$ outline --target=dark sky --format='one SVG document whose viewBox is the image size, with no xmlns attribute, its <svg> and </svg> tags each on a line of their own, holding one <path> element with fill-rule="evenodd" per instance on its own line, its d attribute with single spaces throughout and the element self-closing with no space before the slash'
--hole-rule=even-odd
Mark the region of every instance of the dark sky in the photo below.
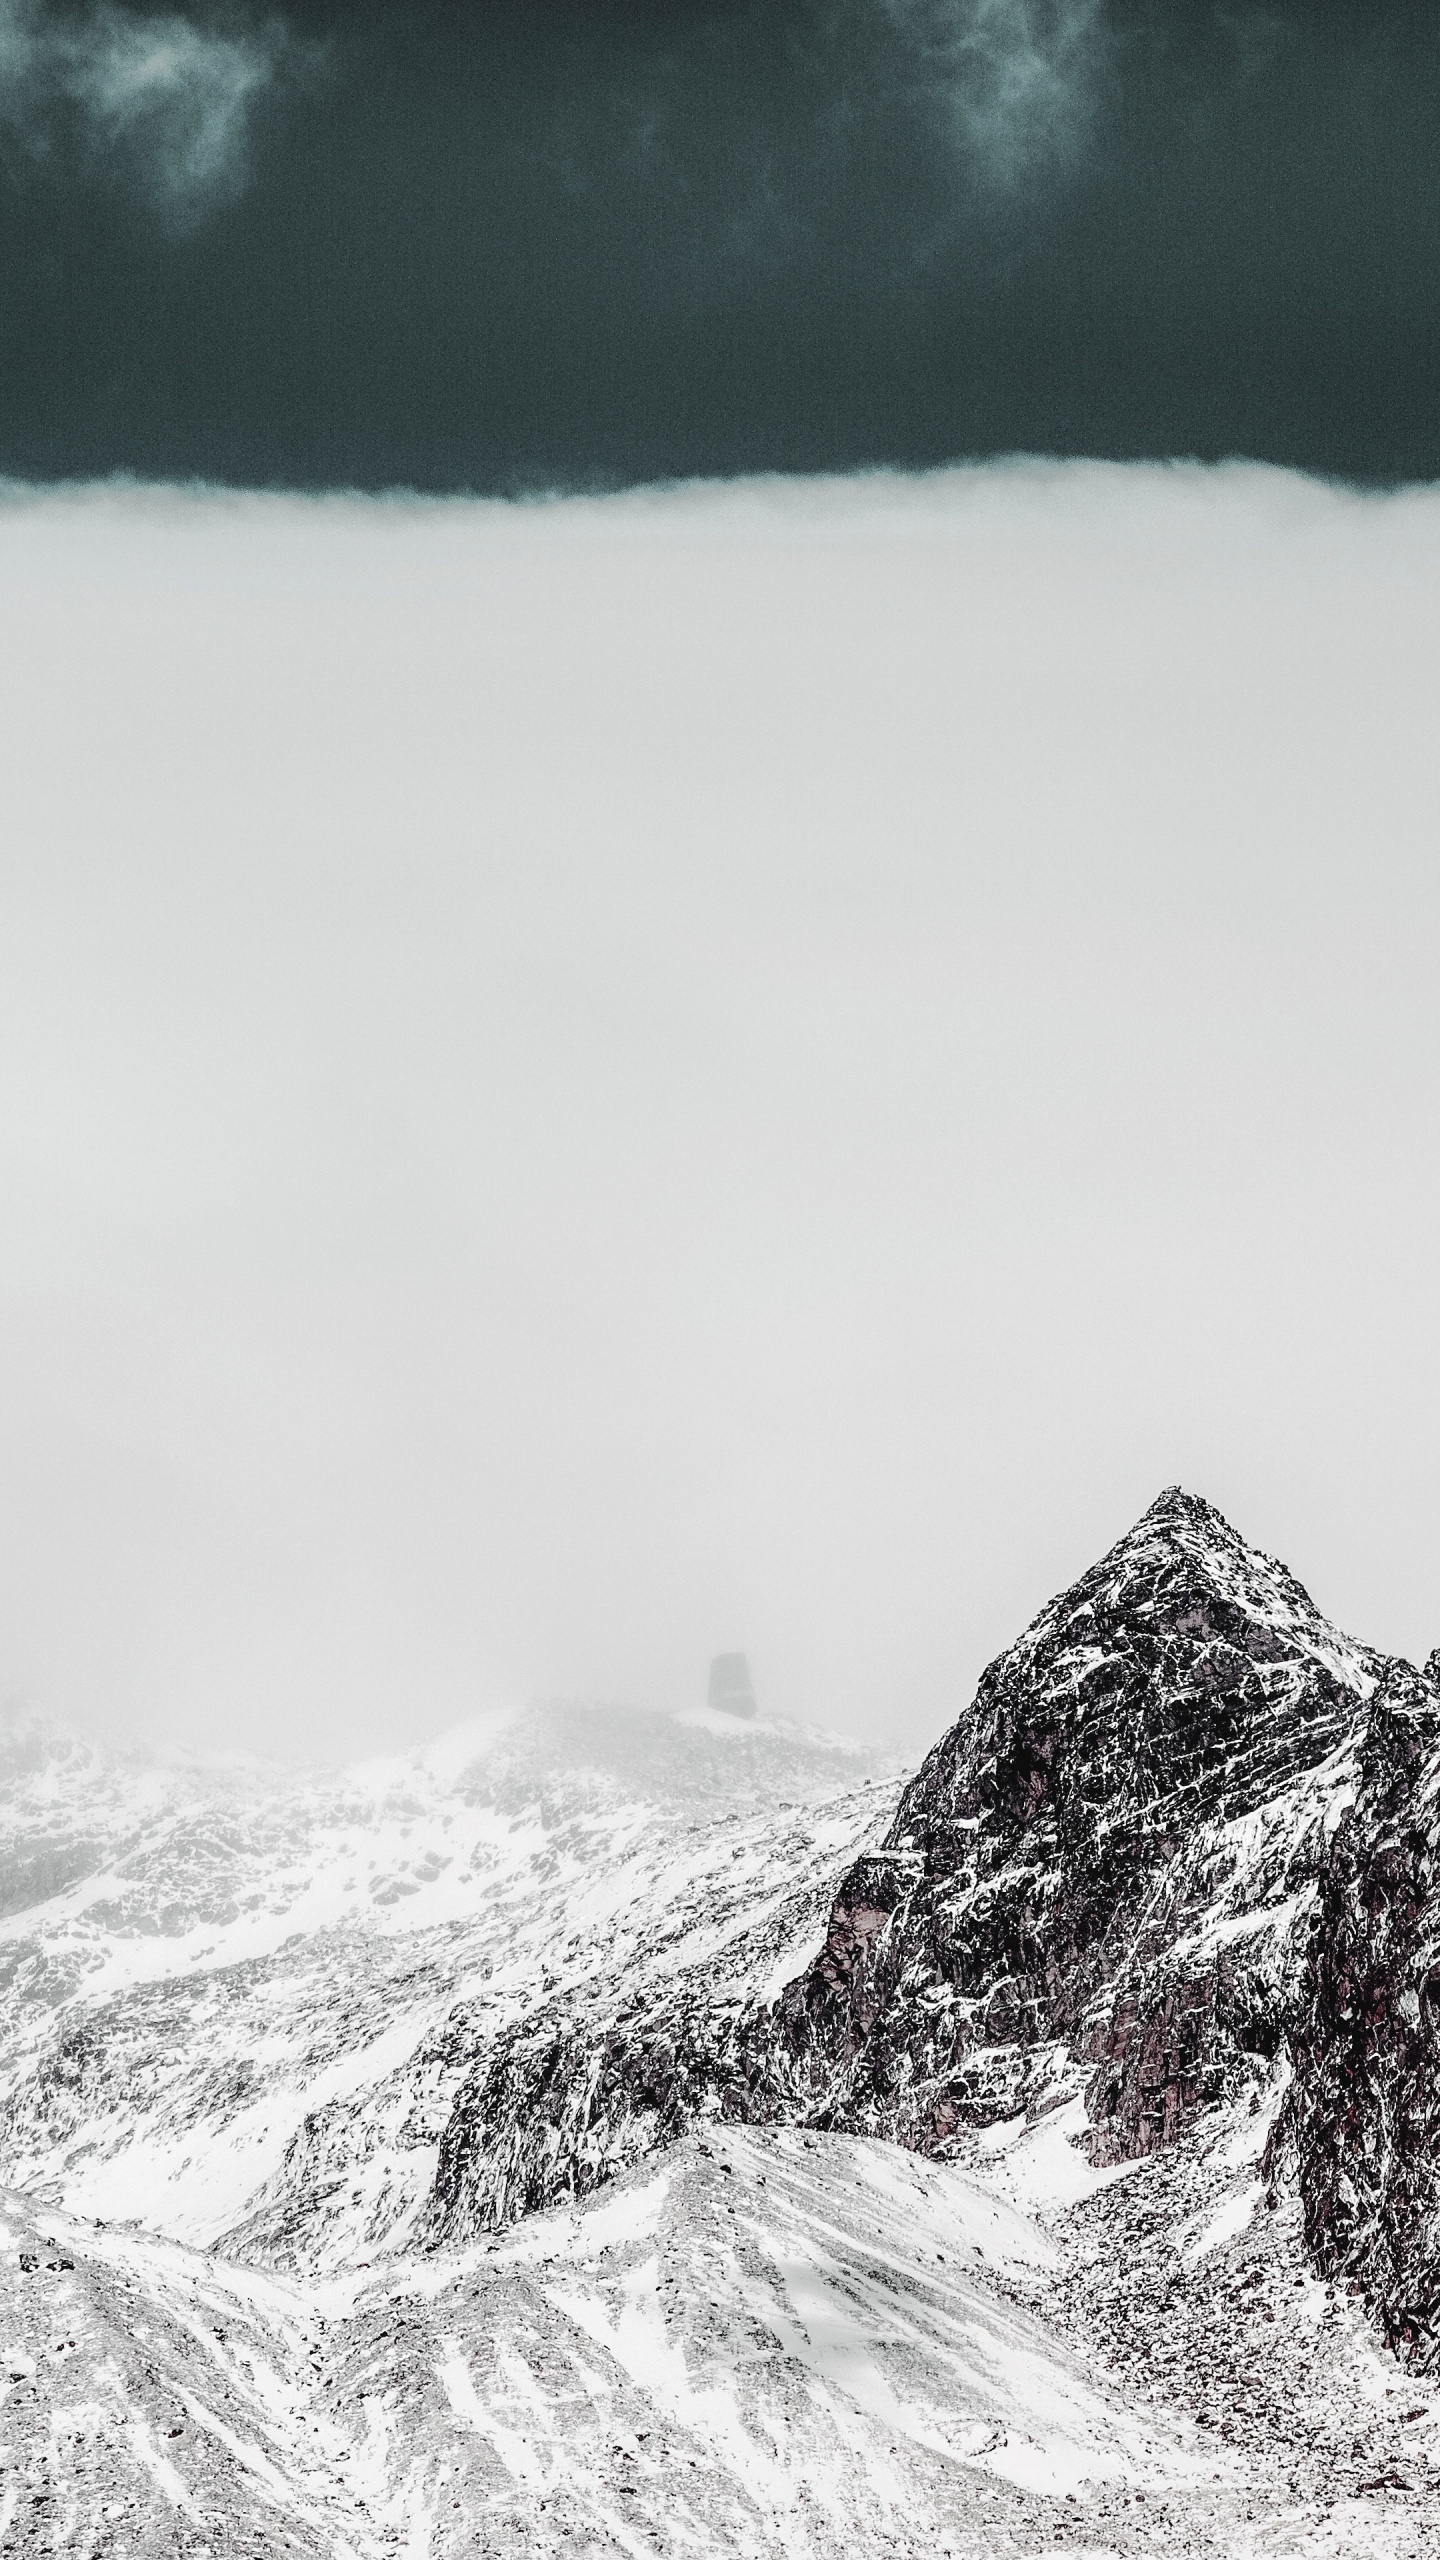
<svg viewBox="0 0 1440 2560">
<path fill-rule="evenodd" d="M 1256 458 L 1379 481 L 1440 472 L 1440 0 L 1182 0 L 487 0 L 287 0 L 279 14 L 176 14 L 0 1 L 0 472 L 43 477 L 123 471 L 270 485 L 494 489 L 613 484 L 676 475 L 914 466 L 997 452 Z"/>
</svg>

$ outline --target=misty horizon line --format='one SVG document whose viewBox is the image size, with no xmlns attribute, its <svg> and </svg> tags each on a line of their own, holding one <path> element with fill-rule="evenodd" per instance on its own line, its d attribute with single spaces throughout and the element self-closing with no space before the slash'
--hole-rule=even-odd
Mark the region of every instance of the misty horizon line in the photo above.
<svg viewBox="0 0 1440 2560">
<path fill-rule="evenodd" d="M 0 472 L 0 518 L 38 503 L 165 499 L 200 505 L 376 510 L 387 508 L 425 514 L 483 508 L 504 514 L 528 514 L 638 501 L 681 502 L 727 493 L 756 496 L 772 491 L 928 490 L 961 480 L 1009 480 L 1091 474 L 1113 482 L 1147 475 L 1212 484 L 1248 478 L 1376 502 L 1431 496 L 1440 490 L 1440 474 L 1329 472 L 1239 449 L 1217 457 L 1179 448 L 1122 456 L 1091 448 L 999 448 L 912 465 L 880 459 L 838 468 L 769 468 L 631 477 L 598 471 L 569 477 L 512 475 L 492 486 L 472 481 L 437 487 L 400 479 L 370 484 L 352 479 L 225 478 L 198 474 L 147 474 L 131 470 L 39 476 Z"/>
<path fill-rule="evenodd" d="M 0 1694 L 0 1736 L 26 1724 L 133 1756 L 205 1767 L 271 1769 L 337 1774 L 423 1760 L 471 1733 L 497 1735 L 526 1717 L 576 1713 L 629 1717 L 655 1724 L 700 1720 L 710 1729 L 737 1733 L 777 1727 L 907 1765 L 917 1745 L 908 1731 L 888 1745 L 873 1735 L 762 1703 L 744 1713 L 715 1706 L 697 1687 L 693 1698 L 664 1704 L 615 1692 L 549 1691 L 495 1700 L 434 1727 L 412 1742 L 384 1742 L 353 1754 L 255 1751 L 238 1744 L 203 1744 L 132 1717 L 110 1730 L 92 1709 L 57 1710 L 25 1691 Z M 1213 1502 L 1176 1481 L 1166 1485 L 1096 1557 L 1076 1568 L 1072 1581 L 1100 1567 L 1151 1518 L 1178 1504 L 1210 1515 L 1246 1548 L 1252 1544 Z M 937 1741 L 964 1717 L 986 1675 L 1013 1645 L 1024 1640 L 1071 1583 L 1046 1596 L 979 1675 L 960 1705 L 945 1708 L 933 1738 Z M 1257 1547 L 1252 1550 L 1266 1564 L 1278 1567 L 1318 1607 L 1288 1560 Z M 748 1655 L 721 1651 L 710 1658 L 711 1681 L 720 1662 L 748 1661 Z M 1369 1642 L 1343 1627 L 1338 1631 L 1352 1642 Z M 1397 1661 L 1410 1659 L 1388 1647 Z"/>
<path fill-rule="evenodd" d="M 752 1719 L 709 1706 L 701 1689 L 693 1698 L 666 1705 L 613 1692 L 549 1692 L 498 1700 L 427 1729 L 418 1740 L 376 1744 L 348 1752 L 254 1750 L 241 1743 L 192 1741 L 180 1730 L 128 1716 L 111 1725 L 97 1709 L 51 1707 L 38 1695 L 17 1691 L 0 1696 L 0 1741 L 28 1728 L 45 1735 L 76 1741 L 120 1756 L 214 1768 L 233 1767 L 333 1774 L 422 1760 L 472 1732 L 498 1734 L 528 1718 L 553 1714 L 627 1717 L 655 1725 L 699 1721 L 708 1730 L 745 1734 L 774 1728 L 827 1741 L 844 1749 L 886 1757 L 884 1747 L 856 1731 L 764 1704 Z M 892 1756 L 904 1756 L 912 1746 L 907 1739 Z"/>
</svg>

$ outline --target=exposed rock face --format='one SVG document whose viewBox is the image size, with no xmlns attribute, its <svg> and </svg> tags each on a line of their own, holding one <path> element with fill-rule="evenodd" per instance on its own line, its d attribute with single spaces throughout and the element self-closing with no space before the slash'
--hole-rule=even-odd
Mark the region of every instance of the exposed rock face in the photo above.
<svg viewBox="0 0 1440 2560">
<path fill-rule="evenodd" d="M 1209 1504 L 1174 1489 L 986 1671 L 971 1710 L 934 1749 L 903 1795 L 888 1835 L 850 1867 L 835 1895 L 823 1948 L 773 2004 L 718 2001 L 693 1978 L 657 2007 L 595 2027 L 573 2013 L 534 2020 L 497 2045 L 460 2093 L 439 2153 L 432 2230 L 481 2229 L 595 2184 L 641 2149 L 706 2114 L 875 2134 L 942 2156 L 963 2132 L 1085 2091 L 1097 2161 L 1141 2156 L 1169 2143 L 1198 2106 L 1265 2070 L 1300 1996 L 1312 1912 L 1331 1833 L 1354 1782 L 1357 1733 L 1386 1661 L 1338 1633 L 1283 1566 L 1249 1548 Z"/>
<path fill-rule="evenodd" d="M 459 2091 L 440 2142 L 432 2194 L 421 2228 L 432 2242 L 466 2240 L 592 2190 L 708 2116 L 759 2122 L 778 2114 L 764 2070 L 763 2025 L 769 2012 L 753 1998 L 753 1977 L 764 1956 L 749 1933 L 671 1979 L 642 1974 L 618 2006 L 608 1991 L 551 2004 L 497 2037 Z M 777 1912 L 774 1952 L 805 1937 L 805 1922 L 823 1921 L 826 1891 L 812 1888 L 808 1911 L 803 1887 Z"/>
<path fill-rule="evenodd" d="M 1351 2281 L 1410 2360 L 1440 2367 L 1440 1654 L 1421 1673 L 1341 1636 L 1283 1567 L 1249 1548 L 1208 1504 L 1174 1490 L 987 1670 L 973 1704 L 903 1792 L 892 1826 L 842 1877 L 817 1957 L 770 2001 L 754 1996 L 755 1953 L 641 1986 L 624 2006 L 560 2002 L 496 2039 L 459 2093 L 441 2143 L 427 2229 L 433 2237 L 471 2235 L 590 2188 L 705 2117 L 873 2134 L 943 2157 L 981 2128 L 1083 2094 L 1097 2166 L 1170 2148 L 1199 2110 L 1294 2066 L 1269 2165 L 1296 2178 L 1307 2246 L 1322 2273 Z"/>
<path fill-rule="evenodd" d="M 1312 1928 L 1310 1963 L 1292 2038 L 1295 2075 L 1275 2148 L 1275 2165 L 1298 2173 L 1307 2244 L 1322 2273 L 1350 2280 L 1381 2319 L 1391 2343 L 1422 2367 L 1440 2367 L 1440 1684 L 1440 1657 L 1432 1655 L 1424 1679 L 1403 1666 L 1394 1667 L 1371 1705 L 1355 1802 L 1337 1827 Z"/>
<path fill-rule="evenodd" d="M 809 2082 L 824 2077 L 823 2115 L 935 2150 L 961 2125 L 1012 2114 L 1084 2071 L 1097 2159 L 1130 2157 L 1160 2148 L 1251 2054 L 1269 2059 L 1282 2037 L 1327 1826 L 1349 1777 L 1353 1730 L 1380 1663 L 1338 1635 L 1283 1568 L 1249 1549 L 1211 1507 L 1177 1492 L 1164 1495 L 1125 1540 L 1045 1611 L 983 1677 L 973 1709 L 935 1749 L 902 1799 L 883 1858 L 857 1866 L 840 1890 L 825 1955 L 782 2004 L 784 2031 Z"/>
</svg>

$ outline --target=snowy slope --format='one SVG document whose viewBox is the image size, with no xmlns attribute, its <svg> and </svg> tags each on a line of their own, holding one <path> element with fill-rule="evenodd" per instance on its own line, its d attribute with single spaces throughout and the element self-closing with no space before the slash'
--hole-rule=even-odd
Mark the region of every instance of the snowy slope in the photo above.
<svg viewBox="0 0 1440 2560">
<path fill-rule="evenodd" d="M 476 2244 L 301 2286 L 134 2232 L 102 2231 L 7 2196 L 0 2210 L 0 2550 L 91 2556 L 292 2551 L 336 2560 L 687 2554 L 698 2560 L 847 2560 L 856 2549 L 920 2560 L 1166 2553 L 1188 2560 L 1419 2560 L 1431 2549 L 1440 2410 L 1311 2279 L 1297 2304 L 1285 2237 L 1249 2216 L 1259 2143 L 1230 2128 L 1223 2160 L 1187 2155 L 1161 2194 L 1155 2161 L 1097 2174 L 1053 2121 L 1002 2135 L 986 2179 L 858 2137 L 728 2128 L 685 2139 L 587 2199 Z M 1176 2379 L 1176 2338 L 1233 2369 L 1228 2402 L 1212 2381 L 1200 2407 Z M 1280 2443 L 1264 2425 L 1266 2401 L 1291 2422 Z M 1136 2308 L 1157 2307 L 1147 2356 Z"/>
<path fill-rule="evenodd" d="M 894 1803 L 872 1757 L 833 1739 L 755 1720 L 558 1708 L 489 1719 L 417 1754 L 336 1774 L 114 1760 L 30 1720 L 9 1731 L 3 1866 L 13 1903 L 27 1881 L 65 1885 L 0 1921 L 0 2145 L 9 2182 L 104 2219 L 131 2219 L 198 2244 L 222 2239 L 280 2263 L 340 2263 L 399 2234 L 425 2191 L 456 2082 L 496 2032 L 558 1990 L 661 1980 L 685 1962 L 762 1987 L 813 1945 L 836 1868 Z"/>
</svg>

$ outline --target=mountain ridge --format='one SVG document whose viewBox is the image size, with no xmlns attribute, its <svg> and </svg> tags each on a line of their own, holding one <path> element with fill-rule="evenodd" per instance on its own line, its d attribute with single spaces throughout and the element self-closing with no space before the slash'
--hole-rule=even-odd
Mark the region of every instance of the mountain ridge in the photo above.
<svg viewBox="0 0 1440 2560">
<path fill-rule="evenodd" d="M 1440 1653 L 1422 1671 L 1349 1638 L 1203 1499 L 1172 1487 L 984 1671 L 973 1701 L 906 1781 L 853 1747 L 753 1719 L 556 1708 L 494 1718 L 419 1752 L 325 1776 L 141 1762 L 0 1742 L 0 1871 L 18 1902 L 0 1922 L 0 2517 L 0 2550 L 130 2560 L 220 2549 L 350 2560 L 688 2555 L 709 2560 L 841 2560 L 857 2539 L 900 2560 L 1031 2560 L 1040 2547 L 1113 2560 L 1428 2560 L 1440 2511 Z"/>
<path fill-rule="evenodd" d="M 837 1853 L 870 1827 L 885 1791 L 877 1756 L 845 1741 L 775 1724 L 560 1705 L 490 1717 L 419 1751 L 324 1774 L 107 1755 L 87 1742 L 11 1769 L 0 1847 L 8 1874 L 37 1840 L 72 1869 L 61 1890 L 0 1920 L 0 2135 L 12 2177 L 107 2219 L 138 2215 L 183 2238 L 337 2257 L 380 2244 L 418 2208 L 451 2089 L 468 2059 L 498 2027 L 542 1999 L 568 1961 L 581 1977 L 669 1964 L 676 1943 L 772 1972 L 788 1926 L 804 1942 Z"/>
</svg>

